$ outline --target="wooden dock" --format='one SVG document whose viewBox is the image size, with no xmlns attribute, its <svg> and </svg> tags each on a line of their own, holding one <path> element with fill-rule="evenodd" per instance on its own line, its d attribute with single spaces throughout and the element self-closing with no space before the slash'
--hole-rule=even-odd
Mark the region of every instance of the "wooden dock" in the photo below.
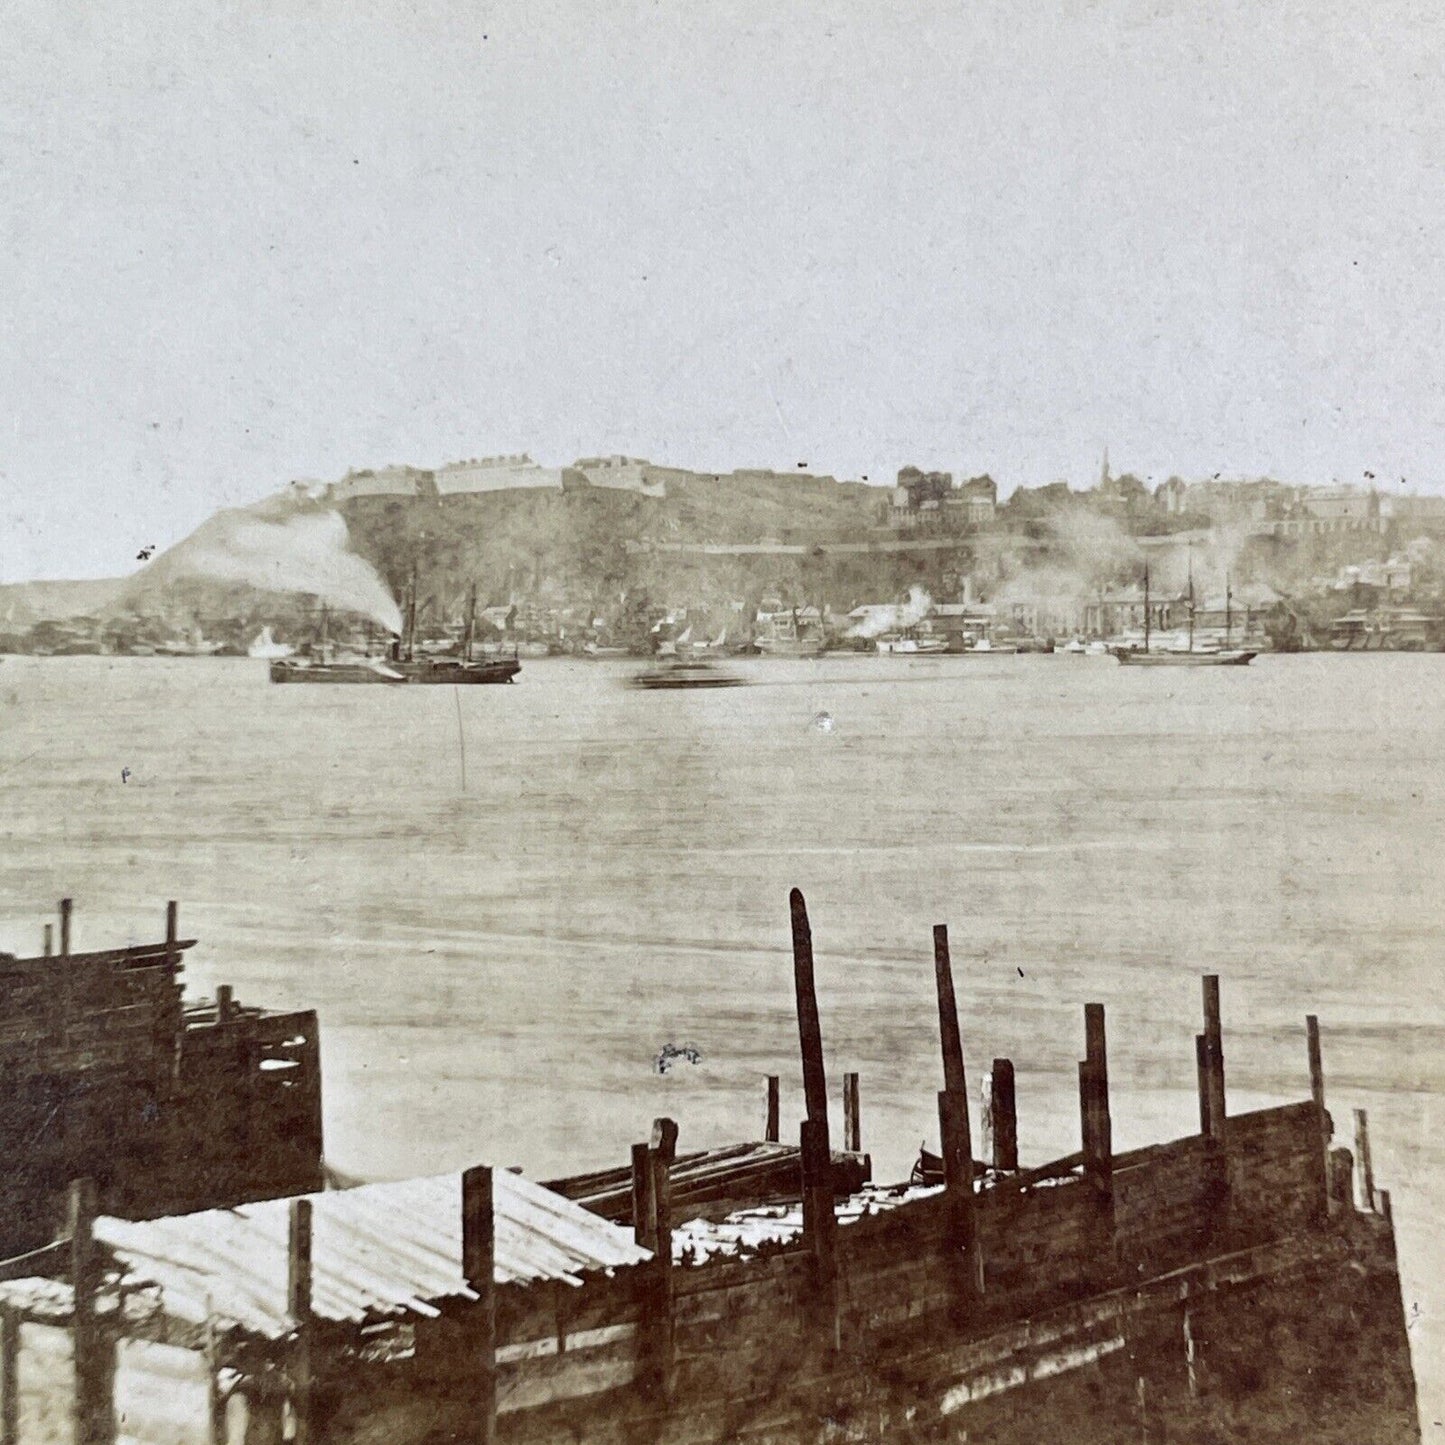
<svg viewBox="0 0 1445 1445">
<path fill-rule="evenodd" d="M 322 1180 L 321 1078 L 317 1022 L 314 1012 L 274 1012 L 242 1005 L 224 985 L 215 1000 L 187 1003 L 182 983 L 183 959 L 196 940 L 179 938 L 177 906 L 168 905 L 165 936 L 157 943 L 91 952 L 72 951 L 72 905 L 60 903 L 58 950 L 49 924 L 38 957 L 0 956 L 0 1149 L 10 1165 L 0 1179 L 0 1257 L 41 1246 L 58 1232 L 71 1180 L 89 1178 L 103 1212 L 136 1219 L 320 1188 Z"/>
<path fill-rule="evenodd" d="M 844 1078 L 844 1150 L 835 1154 L 807 910 L 795 892 L 792 917 L 805 1118 L 786 1131 L 778 1080 L 766 1081 L 766 1134 L 798 1137 L 680 1153 L 678 1123 L 659 1118 L 623 1167 L 539 1185 L 482 1166 L 439 1180 L 368 1186 L 198 1216 L 131 1222 L 96 1217 L 89 1185 L 76 1183 L 59 1281 L 36 1268 L 0 1287 L 0 1314 L 11 1341 L 22 1326 L 69 1331 L 75 1354 L 68 1393 L 77 1441 L 108 1445 L 116 1439 L 116 1394 L 164 1348 L 191 1373 L 211 1444 L 292 1440 L 308 1444 L 471 1442 L 967 1441 L 1236 1441 L 1416 1442 L 1420 1439 L 1388 1193 L 1374 1180 L 1363 1114 L 1352 1151 L 1337 1145 L 1326 1105 L 1321 1030 L 1312 1017 L 1301 1031 L 1301 1100 L 1275 1108 L 1229 1112 L 1220 980 L 1205 977 L 1196 1046 L 1199 1133 L 1122 1153 L 1115 1152 L 1105 1010 L 1084 1005 L 1079 1083 L 1080 1149 L 1021 1168 L 1012 1062 L 990 1061 L 985 1137 L 974 1150 L 947 930 L 934 930 L 934 983 L 941 1025 L 938 1172 L 887 1188 L 871 1181 L 861 1150 L 861 1081 Z M 15 1412 L 20 1380 L 44 1363 L 12 1345 L 4 1358 L 4 1445 L 31 1439 Z"/>
</svg>

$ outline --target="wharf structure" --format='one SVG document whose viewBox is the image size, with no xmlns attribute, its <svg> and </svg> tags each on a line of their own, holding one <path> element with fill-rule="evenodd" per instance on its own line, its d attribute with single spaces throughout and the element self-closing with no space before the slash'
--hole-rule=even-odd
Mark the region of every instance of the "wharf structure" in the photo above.
<svg viewBox="0 0 1445 1445">
<path fill-rule="evenodd" d="M 55 1237 L 65 1214 L 68 1185 L 79 1177 L 92 1181 L 98 1207 L 110 1216 L 144 1218 L 317 1189 L 322 1185 L 321 1081 L 317 1021 L 314 1012 L 278 1012 L 242 1005 L 225 985 L 214 1000 L 187 1002 L 182 982 L 183 956 L 196 942 L 178 937 L 178 907 L 168 905 L 164 938 L 154 943 L 90 952 L 72 951 L 72 905 L 60 902 L 58 952 L 53 925 L 46 925 L 41 956 L 0 955 L 0 1095 L 0 1259 L 41 1248 Z"/>
<path fill-rule="evenodd" d="M 1420 1439 L 1388 1193 L 1376 1188 L 1364 1115 L 1356 1113 L 1355 1152 L 1334 1144 L 1316 1020 L 1303 1030 L 1310 1091 L 1301 1101 L 1247 1113 L 1228 1112 L 1218 978 L 1205 978 L 1203 1031 L 1195 1036 L 1199 1132 L 1145 1149 L 1114 1152 L 1104 1008 L 1086 1004 L 1079 1081 L 1081 1149 L 1061 1159 L 1021 1168 L 1013 1063 L 995 1058 L 985 1084 L 987 1135 L 975 1152 L 946 928 L 934 929 L 934 972 L 942 1047 L 939 1155 L 923 1154 L 913 1182 L 877 1187 L 862 1148 L 858 1075 L 844 1076 L 842 1150 L 834 1151 L 808 914 L 796 890 L 790 907 L 805 1106 L 797 1148 L 781 1142 L 779 1080 L 769 1078 L 763 1141 L 683 1155 L 676 1122 L 659 1118 L 626 1167 L 540 1184 L 488 1168 L 140 1222 L 95 1216 L 92 1186 L 74 1184 L 63 1278 L 12 1278 L 0 1287 L 4 1445 L 42 1438 L 26 1377 L 50 1373 L 79 1445 L 159 1437 L 224 1445 L 492 1442 L 941 1441 L 1414 1442 Z"/>
</svg>

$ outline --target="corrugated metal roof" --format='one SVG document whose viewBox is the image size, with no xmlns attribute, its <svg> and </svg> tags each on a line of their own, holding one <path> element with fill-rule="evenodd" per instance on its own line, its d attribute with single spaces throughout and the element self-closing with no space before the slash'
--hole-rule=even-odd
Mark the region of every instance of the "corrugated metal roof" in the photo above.
<svg viewBox="0 0 1445 1445">
<path fill-rule="evenodd" d="M 437 1314 L 433 1302 L 448 1298 L 477 1298 L 462 1278 L 461 1176 L 454 1174 L 313 1194 L 313 1312 L 322 1318 L 353 1322 L 378 1313 Z M 282 1199 L 143 1222 L 102 1217 L 94 1232 L 139 1280 L 159 1286 L 167 1313 L 197 1325 L 215 1317 L 267 1336 L 280 1336 L 292 1327 L 286 1311 L 288 1200 Z M 499 1284 L 549 1279 L 578 1283 L 582 1273 L 637 1264 L 650 1258 L 628 1231 L 517 1175 L 500 1171 L 494 1173 L 495 1279 Z"/>
</svg>

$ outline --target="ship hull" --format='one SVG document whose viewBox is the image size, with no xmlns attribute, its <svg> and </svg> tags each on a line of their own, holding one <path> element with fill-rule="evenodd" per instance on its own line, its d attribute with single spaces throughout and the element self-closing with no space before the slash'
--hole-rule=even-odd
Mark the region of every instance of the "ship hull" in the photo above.
<svg viewBox="0 0 1445 1445">
<path fill-rule="evenodd" d="M 300 664 L 288 661 L 272 661 L 269 668 L 270 682 L 285 684 L 303 683 L 320 684 L 365 684 L 402 685 L 407 679 L 390 669 L 383 670 L 360 663 L 322 663 Z"/>
<path fill-rule="evenodd" d="M 409 684 L 456 685 L 489 685 L 510 683 L 520 671 L 520 663 L 512 658 L 481 661 L 433 660 L 417 662 L 399 662 L 388 665 L 402 674 L 402 680 Z"/>
<path fill-rule="evenodd" d="M 1115 654 L 1120 664 L 1136 666 L 1171 667 L 1204 666 L 1241 666 L 1249 664 L 1256 655 L 1253 651 L 1232 651 L 1212 653 L 1196 652 L 1160 653 L 1136 652 L 1120 649 Z"/>
</svg>

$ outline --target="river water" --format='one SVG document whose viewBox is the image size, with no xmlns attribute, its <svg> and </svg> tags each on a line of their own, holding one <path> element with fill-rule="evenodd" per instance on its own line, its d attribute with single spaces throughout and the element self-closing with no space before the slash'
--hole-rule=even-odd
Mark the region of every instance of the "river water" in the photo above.
<svg viewBox="0 0 1445 1445">
<path fill-rule="evenodd" d="M 229 981 L 243 1001 L 321 1011 L 329 1159 L 365 1178 L 440 1171 L 485 1159 L 539 1176 L 622 1163 L 658 1113 L 679 1119 L 682 1147 L 760 1135 L 765 1073 L 781 1073 L 787 1131 L 802 1112 L 788 941 L 788 888 L 802 887 L 811 911 L 831 1087 L 861 1072 L 863 1136 L 880 1179 L 905 1174 L 923 1139 L 936 1148 L 935 1094 L 941 1084 L 930 926 L 948 923 L 971 1084 L 995 1055 L 1015 1061 L 1024 1164 L 1078 1148 L 1076 1077 L 1086 1000 L 1107 1005 L 1116 1148 L 1197 1130 L 1193 1035 L 1201 1029 L 1200 974 L 1221 975 L 1231 1108 L 1308 1097 L 1304 1014 L 1321 1016 L 1328 1100 L 1340 1135 L 1367 1108 L 1378 1183 L 1392 1191 L 1427 1441 L 1445 1407 L 1445 1134 L 1445 905 L 1439 897 L 1445 836 L 1445 659 L 1433 656 L 1264 656 L 1248 669 L 1139 670 L 1100 657 L 852 658 L 738 664 L 754 685 L 720 691 L 630 692 L 626 664 L 530 661 L 512 688 L 284 687 L 253 661 L 7 657 L 0 674 L 0 949 L 34 953 L 59 895 L 75 896 L 77 948 L 159 938 L 166 898 L 179 898 L 193 993 Z M 657 1071 L 667 1044 L 698 1051 Z"/>
</svg>

